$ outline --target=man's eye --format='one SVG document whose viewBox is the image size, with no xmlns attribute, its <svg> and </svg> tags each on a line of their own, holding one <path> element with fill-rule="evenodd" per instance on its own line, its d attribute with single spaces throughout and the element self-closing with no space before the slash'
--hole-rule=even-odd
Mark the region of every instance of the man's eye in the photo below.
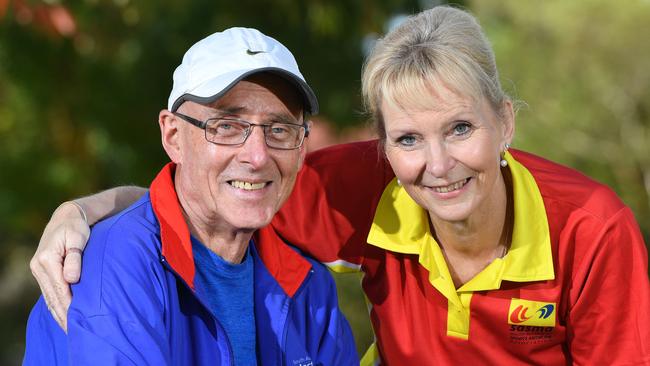
<svg viewBox="0 0 650 366">
<path fill-rule="evenodd" d="M 246 126 L 236 121 L 220 120 L 209 132 L 214 134 L 223 136 L 236 135 L 242 133 L 246 130 Z"/>
<path fill-rule="evenodd" d="M 281 125 L 280 125 L 275 124 L 270 127 L 271 132 L 275 135 L 280 135 L 287 134 L 290 132 L 288 127 Z"/>
<path fill-rule="evenodd" d="M 219 130 L 227 131 L 233 128 L 233 125 L 229 123 L 225 122 L 224 123 L 220 123 L 217 127 L 218 131 Z"/>
</svg>

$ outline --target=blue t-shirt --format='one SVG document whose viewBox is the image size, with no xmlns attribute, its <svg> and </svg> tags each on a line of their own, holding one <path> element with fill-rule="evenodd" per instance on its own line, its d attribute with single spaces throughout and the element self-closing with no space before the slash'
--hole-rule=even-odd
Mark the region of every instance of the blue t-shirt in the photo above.
<svg viewBox="0 0 650 366">
<path fill-rule="evenodd" d="M 195 286 L 207 295 L 207 305 L 223 327 L 230 340 L 236 365 L 257 365 L 256 356 L 256 332 L 254 310 L 253 269 L 254 263 L 249 248 L 241 264 L 231 264 L 210 250 L 193 236 L 192 245 L 194 259 L 196 267 Z"/>
</svg>

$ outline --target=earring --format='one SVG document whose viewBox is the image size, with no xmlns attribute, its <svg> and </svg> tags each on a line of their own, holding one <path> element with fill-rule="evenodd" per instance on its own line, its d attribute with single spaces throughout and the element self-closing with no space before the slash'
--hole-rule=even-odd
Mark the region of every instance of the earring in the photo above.
<svg viewBox="0 0 650 366">
<path fill-rule="evenodd" d="M 506 161 L 504 157 L 501 157 L 500 162 L 500 166 L 505 168 L 508 164 L 507 159 Z M 505 156 L 505 152 L 510 148 L 510 144 L 506 143 L 504 147 L 504 154 Z"/>
<path fill-rule="evenodd" d="M 400 186 L 402 185 L 400 179 L 397 179 L 397 183 L 399 187 Z"/>
</svg>

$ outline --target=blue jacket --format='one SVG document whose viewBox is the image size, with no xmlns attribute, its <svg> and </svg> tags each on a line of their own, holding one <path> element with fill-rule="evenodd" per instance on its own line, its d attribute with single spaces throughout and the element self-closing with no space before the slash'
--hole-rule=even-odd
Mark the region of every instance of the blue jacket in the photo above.
<svg viewBox="0 0 650 366">
<path fill-rule="evenodd" d="M 81 280 L 73 289 L 73 300 L 68 315 L 68 336 L 61 330 L 50 315 L 42 298 L 37 302 L 28 320 L 25 365 L 63 365 L 67 364 L 120 365 L 234 365 L 230 343 L 218 319 L 205 305 L 207 295 L 194 287 L 194 264 L 189 233 L 176 197 L 172 180 L 174 167 L 170 164 L 164 168 L 152 184 L 149 194 L 121 213 L 94 226 L 85 252 Z M 251 253 L 254 259 L 254 290 L 258 364 L 302 366 L 315 365 L 359 365 L 351 329 L 339 308 L 335 285 L 329 272 L 320 264 L 304 257 L 281 241 L 275 232 L 268 228 L 258 231 Z"/>
</svg>

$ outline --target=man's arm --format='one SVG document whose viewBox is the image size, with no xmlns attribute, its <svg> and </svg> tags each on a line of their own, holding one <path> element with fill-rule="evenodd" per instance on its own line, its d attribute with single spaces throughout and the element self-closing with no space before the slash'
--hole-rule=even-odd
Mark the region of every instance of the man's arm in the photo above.
<svg viewBox="0 0 650 366">
<path fill-rule="evenodd" d="M 69 284 L 78 282 L 81 269 L 81 255 L 90 234 L 89 226 L 104 218 L 112 215 L 127 207 L 146 193 L 146 189 L 133 186 L 123 186 L 114 188 L 86 197 L 63 203 L 55 210 L 43 233 L 36 251 L 30 263 L 31 270 L 38 283 L 50 311 L 63 330 L 67 330 L 67 310 L 71 301 L 71 295 Z"/>
</svg>

